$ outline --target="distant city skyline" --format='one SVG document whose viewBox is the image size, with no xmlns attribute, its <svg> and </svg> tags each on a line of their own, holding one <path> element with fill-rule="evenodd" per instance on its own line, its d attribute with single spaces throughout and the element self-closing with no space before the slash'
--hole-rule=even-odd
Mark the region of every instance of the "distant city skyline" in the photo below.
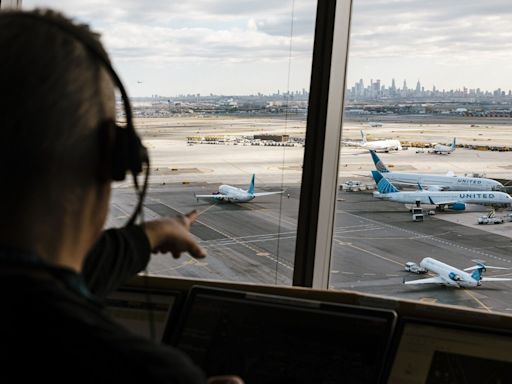
<svg viewBox="0 0 512 384">
<path fill-rule="evenodd" d="M 406 79 L 399 81 L 392 77 L 391 82 L 388 86 L 379 79 L 371 79 L 368 81 L 361 79 L 352 85 L 348 84 L 346 88 L 347 91 L 346 96 L 350 98 L 355 98 L 359 97 L 368 98 L 383 96 L 405 97 L 412 96 L 438 96 L 449 95 L 473 97 L 497 97 L 512 96 L 512 90 L 499 88 L 493 89 L 483 89 L 479 87 L 471 88 L 464 86 L 452 89 L 438 88 L 435 84 L 428 88 L 423 85 L 419 79 L 414 83 L 408 83 Z"/>
</svg>

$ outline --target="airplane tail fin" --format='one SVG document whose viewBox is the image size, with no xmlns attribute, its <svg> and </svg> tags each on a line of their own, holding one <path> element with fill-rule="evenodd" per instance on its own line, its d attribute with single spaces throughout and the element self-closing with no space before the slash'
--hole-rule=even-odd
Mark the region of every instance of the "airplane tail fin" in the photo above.
<svg viewBox="0 0 512 384">
<path fill-rule="evenodd" d="M 370 150 L 371 155 L 376 168 L 379 172 L 383 173 L 390 172 L 378 156 L 374 150 Z"/>
<path fill-rule="evenodd" d="M 390 193 L 399 192 L 399 190 L 384 177 L 382 175 L 379 171 L 373 171 L 372 169 L 372 175 L 377 186 L 377 189 L 379 193 Z"/>
<path fill-rule="evenodd" d="M 471 273 L 471 277 L 478 281 L 480 281 L 482 277 L 483 272 L 486 270 L 485 266 L 482 264 L 481 264 Z"/>
<path fill-rule="evenodd" d="M 363 130 L 360 130 L 360 133 L 362 138 L 362 142 L 364 143 L 368 142 L 367 141 L 366 135 Z"/>
<path fill-rule="evenodd" d="M 452 150 L 455 150 L 456 148 L 456 139 L 454 136 L 453 142 L 451 146 Z"/>
<path fill-rule="evenodd" d="M 252 194 L 254 193 L 255 185 L 255 174 L 252 175 L 252 176 L 250 185 L 247 191 L 248 193 Z"/>
</svg>

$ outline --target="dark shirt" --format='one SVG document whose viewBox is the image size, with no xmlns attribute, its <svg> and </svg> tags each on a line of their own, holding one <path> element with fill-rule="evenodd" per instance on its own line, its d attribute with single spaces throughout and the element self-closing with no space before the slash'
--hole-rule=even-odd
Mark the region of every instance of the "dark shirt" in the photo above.
<svg viewBox="0 0 512 384">
<path fill-rule="evenodd" d="M 2 309 L 0 315 L 0 382 L 24 382 L 35 378 L 39 382 L 96 383 L 100 382 L 117 383 L 205 383 L 205 377 L 192 362 L 179 351 L 153 343 L 138 337 L 123 329 L 104 314 L 102 307 L 89 290 L 82 276 L 68 269 L 51 266 L 45 263 L 34 254 L 0 247 L 0 293 Z M 88 276 L 92 288 L 104 293 L 112 289 L 131 273 L 144 266 L 143 260 L 136 257 L 125 265 L 122 256 L 133 252 L 122 252 L 123 247 L 131 247 L 130 241 L 142 234 L 140 229 L 124 229 L 107 232 L 98 244 L 104 241 L 108 250 L 117 251 L 116 257 L 99 258 L 110 254 L 98 245 L 89 263 L 97 259 L 97 273 L 91 270 Z M 109 282 L 109 273 L 113 273 L 114 280 Z"/>
<path fill-rule="evenodd" d="M 140 226 L 130 226 L 117 229 L 110 229 L 103 232 L 100 238 L 91 250 L 85 260 L 82 270 L 82 274 L 87 286 L 94 295 L 99 298 L 103 298 L 121 286 L 129 279 L 144 269 L 149 261 L 151 251 L 149 242 L 145 233 Z"/>
</svg>

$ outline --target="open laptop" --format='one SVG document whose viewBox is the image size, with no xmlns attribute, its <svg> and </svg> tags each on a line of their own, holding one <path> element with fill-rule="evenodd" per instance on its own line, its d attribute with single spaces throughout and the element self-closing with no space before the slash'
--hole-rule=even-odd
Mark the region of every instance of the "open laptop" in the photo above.
<svg viewBox="0 0 512 384">
<path fill-rule="evenodd" d="M 475 384 L 487 383 L 491 384 L 512 383 L 512 333 L 507 331 L 429 320 L 409 318 L 403 318 L 398 325 L 390 356 L 389 365 L 386 369 L 387 383 L 434 384 L 450 384 L 454 383 Z"/>
<path fill-rule="evenodd" d="M 246 384 L 283 383 L 379 383 L 396 319 L 396 312 L 389 310 L 382 310 L 276 296 L 202 287 L 194 287 L 187 298 L 180 320 L 174 329 L 166 332 L 164 342 L 176 346 L 188 354 L 208 375 L 235 374 L 243 378 Z"/>
</svg>

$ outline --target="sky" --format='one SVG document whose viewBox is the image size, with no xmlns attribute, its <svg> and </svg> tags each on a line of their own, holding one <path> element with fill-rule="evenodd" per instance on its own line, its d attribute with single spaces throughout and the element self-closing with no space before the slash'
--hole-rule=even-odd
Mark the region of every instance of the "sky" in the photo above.
<svg viewBox="0 0 512 384">
<path fill-rule="evenodd" d="M 238 95 L 309 89 L 316 2 L 309 0 L 236 0 L 188 0 L 184 1 L 156 0 L 145 2 L 137 0 L 23 0 L 23 8 L 52 7 L 98 30 L 131 96 L 195 94 L 211 94 Z M 413 87 L 419 79 L 427 90 L 434 85 L 439 89 L 481 88 L 485 90 L 512 89 L 512 0 L 353 0 L 353 6 L 348 74 L 348 87 L 363 77 L 367 85 L 371 79 L 379 79 L 388 86 L 394 77 L 399 87 L 405 78 L 409 87 Z"/>
</svg>

